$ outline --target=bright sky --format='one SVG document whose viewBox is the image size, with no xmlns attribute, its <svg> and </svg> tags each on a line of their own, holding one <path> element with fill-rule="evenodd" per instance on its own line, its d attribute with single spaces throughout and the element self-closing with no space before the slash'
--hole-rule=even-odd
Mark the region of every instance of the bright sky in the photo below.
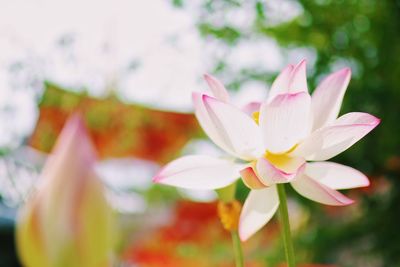
<svg viewBox="0 0 400 267">
<path fill-rule="evenodd" d="M 185 111 L 191 111 L 191 92 L 207 89 L 201 75 L 212 70 L 217 57 L 226 57 L 233 73 L 245 67 L 257 67 L 276 72 L 286 64 L 282 57 L 282 53 L 273 40 L 264 39 L 241 42 L 233 50 L 215 40 L 205 40 L 200 37 L 196 27 L 197 19 L 205 14 L 200 14 L 202 0 L 189 0 L 184 9 L 174 8 L 169 0 L 36 0 L 0 0 L 0 122 L 0 146 L 12 143 L 20 137 L 27 136 L 34 126 L 37 115 L 36 100 L 42 81 L 46 79 L 77 90 L 86 87 L 91 95 L 102 97 L 108 94 L 111 84 L 123 101 L 148 104 L 154 107 Z M 244 30 L 249 27 L 254 15 L 253 4 L 245 1 L 242 8 L 228 11 L 230 13 L 211 15 L 207 18 L 212 22 L 224 20 Z M 294 1 L 268 1 L 269 14 L 273 24 L 297 15 L 302 9 Z M 265 95 L 265 85 L 255 82 L 246 84 L 246 94 L 241 93 L 240 100 L 250 100 Z"/>
</svg>

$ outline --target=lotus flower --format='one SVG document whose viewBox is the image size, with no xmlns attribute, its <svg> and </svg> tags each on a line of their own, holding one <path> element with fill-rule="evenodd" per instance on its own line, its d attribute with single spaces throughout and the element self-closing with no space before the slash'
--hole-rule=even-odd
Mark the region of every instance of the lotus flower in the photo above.
<svg viewBox="0 0 400 267">
<path fill-rule="evenodd" d="M 74 115 L 66 124 L 51 155 L 47 161 L 41 176 L 40 187 L 20 212 L 17 224 L 17 242 L 19 255 L 25 267 L 69 267 L 73 266 L 100 267 L 108 266 L 111 254 L 113 233 L 112 212 L 106 200 L 101 182 L 94 173 L 93 166 L 96 161 L 95 152 L 82 121 L 78 115 Z"/>
<path fill-rule="evenodd" d="M 344 206 L 354 202 L 337 190 L 367 186 L 369 182 L 366 176 L 353 168 L 336 163 L 325 161 L 344 151 L 363 137 L 379 124 L 380 120 L 370 114 L 358 112 L 348 113 L 337 118 L 344 94 L 350 80 L 351 72 L 347 67 L 324 78 L 311 97 L 308 91 L 306 77 L 306 63 L 303 59 L 297 66 L 288 65 L 279 75 L 271 86 L 268 97 L 263 103 L 253 103 L 241 109 L 230 103 L 228 94 L 222 83 L 209 75 L 204 76 L 214 96 L 198 93 L 193 94 L 196 117 L 205 132 L 214 143 L 233 157 L 236 161 L 201 155 L 191 155 L 176 159 L 164 167 L 154 178 L 154 182 L 174 186 L 192 189 L 216 189 L 224 187 L 234 182 L 239 176 L 251 190 L 244 204 L 239 220 L 239 235 L 242 240 L 246 240 L 266 224 L 273 216 L 279 205 L 276 183 L 289 183 L 300 194 L 314 201 L 329 205 Z"/>
</svg>

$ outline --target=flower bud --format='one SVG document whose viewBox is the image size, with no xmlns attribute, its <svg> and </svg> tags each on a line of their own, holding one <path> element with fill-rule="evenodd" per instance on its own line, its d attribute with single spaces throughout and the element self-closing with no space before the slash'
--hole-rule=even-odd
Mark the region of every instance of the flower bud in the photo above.
<svg viewBox="0 0 400 267">
<path fill-rule="evenodd" d="M 112 211 L 107 202 L 103 185 L 94 172 L 94 165 L 96 161 L 96 155 L 95 150 L 90 140 L 83 122 L 79 115 L 73 115 L 67 122 L 59 137 L 51 155 L 47 161 L 42 172 L 38 189 L 25 204 L 20 211 L 17 223 L 16 232 L 18 250 L 20 258 L 25 267 L 102 267 L 109 266 L 112 253 L 114 228 Z"/>
</svg>

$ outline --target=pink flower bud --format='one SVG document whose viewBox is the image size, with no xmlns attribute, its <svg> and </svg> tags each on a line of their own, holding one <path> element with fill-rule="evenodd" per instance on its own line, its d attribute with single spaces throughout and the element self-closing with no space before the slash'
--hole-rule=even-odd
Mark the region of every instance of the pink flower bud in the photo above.
<svg viewBox="0 0 400 267">
<path fill-rule="evenodd" d="M 112 253 L 114 232 L 112 211 L 107 202 L 103 185 L 96 175 L 93 168 L 96 161 L 96 152 L 90 140 L 83 122 L 79 115 L 73 115 L 67 122 L 45 166 L 41 175 L 40 185 L 38 189 L 27 202 L 20 212 L 17 224 L 17 243 L 19 255 L 25 267 L 64 267 L 81 266 L 90 267 L 109 266 Z"/>
</svg>

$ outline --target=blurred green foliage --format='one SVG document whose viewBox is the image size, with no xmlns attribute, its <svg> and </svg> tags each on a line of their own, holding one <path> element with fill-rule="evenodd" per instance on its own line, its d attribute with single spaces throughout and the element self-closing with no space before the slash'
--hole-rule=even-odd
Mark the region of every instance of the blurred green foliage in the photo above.
<svg viewBox="0 0 400 267">
<path fill-rule="evenodd" d="M 373 182 L 372 191 L 385 186 L 375 181 L 380 177 L 390 185 L 384 193 L 363 194 L 359 202 L 360 214 L 354 219 L 335 221 L 324 212 L 322 206 L 299 198 L 305 209 L 312 213 L 311 227 L 303 230 L 297 235 L 297 252 L 299 259 L 322 263 L 335 263 L 341 266 L 400 266 L 400 232 L 398 228 L 400 220 L 400 79 L 400 1 L 385 0 L 381 1 L 367 0 L 266 1 L 256 0 L 241 1 L 227 0 L 209 0 L 204 2 L 198 23 L 199 31 L 203 37 L 224 43 L 230 48 L 250 39 L 273 39 L 283 48 L 288 50 L 302 48 L 312 51 L 315 55 L 315 62 L 308 74 L 309 87 L 311 92 L 320 79 L 332 71 L 346 65 L 352 67 L 353 75 L 341 110 L 342 114 L 351 111 L 369 112 L 382 119 L 380 126 L 349 150 L 333 160 L 352 166 L 370 175 Z M 231 83 L 229 87 L 235 89 L 240 88 L 244 81 L 254 79 L 270 84 L 277 74 L 257 69 L 243 69 L 234 77 L 229 77 Z M 278 5 L 291 4 L 300 10 L 299 15 L 282 23 L 272 23 L 271 1 Z M 247 8 L 251 5 L 247 20 L 251 20 L 250 27 L 245 28 L 237 26 L 226 17 L 229 12 Z M 223 72 L 227 64 L 222 58 L 216 65 L 214 72 Z M 184 8 L 189 1 L 173 1 L 178 6 Z M 270 258 L 266 256 L 266 261 L 271 263 Z"/>
</svg>

